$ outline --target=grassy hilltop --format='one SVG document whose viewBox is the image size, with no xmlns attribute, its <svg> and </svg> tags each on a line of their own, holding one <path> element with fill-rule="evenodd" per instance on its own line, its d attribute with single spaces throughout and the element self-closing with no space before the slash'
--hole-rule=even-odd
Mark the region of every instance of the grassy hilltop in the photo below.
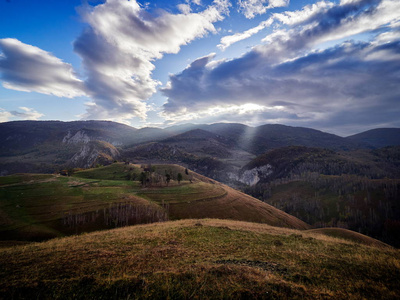
<svg viewBox="0 0 400 300">
<path fill-rule="evenodd" d="M 400 275 L 400 252 L 383 244 L 368 246 L 352 241 L 348 234 L 345 239 L 339 239 L 308 230 L 304 231 L 274 227 L 268 225 L 228 220 L 203 219 L 199 220 L 183 220 L 134 226 L 50 240 L 46 242 L 0 249 L 0 298 L 9 299 L 15 298 L 68 299 L 225 299 L 253 298 L 266 299 L 393 299 L 399 298 L 400 288 L 398 282 Z M 365 236 L 365 240 L 374 240 Z"/>
</svg>

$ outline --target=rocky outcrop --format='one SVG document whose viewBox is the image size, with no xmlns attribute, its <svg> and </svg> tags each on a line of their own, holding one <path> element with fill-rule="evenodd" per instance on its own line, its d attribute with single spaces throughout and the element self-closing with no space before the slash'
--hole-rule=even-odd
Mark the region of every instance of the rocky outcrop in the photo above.
<svg viewBox="0 0 400 300">
<path fill-rule="evenodd" d="M 110 163 L 120 158 L 120 154 L 118 150 L 112 145 L 106 142 L 102 141 L 92 141 L 84 144 L 76 154 L 70 159 L 69 164 L 72 167 L 89 168 L 94 166 L 97 164 L 102 164 L 102 165 Z"/>
<path fill-rule="evenodd" d="M 62 141 L 63 144 L 67 144 L 68 145 L 72 144 L 85 143 L 85 144 L 91 141 L 91 139 L 84 130 L 80 130 L 73 134 L 72 135 L 71 131 L 68 131 L 67 135 L 65 135 Z"/>
<path fill-rule="evenodd" d="M 240 175 L 238 179 L 238 181 L 239 181 L 245 184 L 252 186 L 256 184 L 263 178 L 265 178 L 273 173 L 272 166 L 268 164 L 258 167 L 256 167 L 252 169 L 243 171 Z"/>
</svg>

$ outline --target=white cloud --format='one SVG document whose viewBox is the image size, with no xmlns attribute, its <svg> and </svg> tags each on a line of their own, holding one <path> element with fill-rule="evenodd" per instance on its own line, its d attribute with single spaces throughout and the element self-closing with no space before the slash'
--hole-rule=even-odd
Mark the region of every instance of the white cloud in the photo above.
<svg viewBox="0 0 400 300">
<path fill-rule="evenodd" d="M 7 111 L 2 108 L 0 108 L 0 122 L 6 122 L 10 120 L 12 116 L 12 114 L 11 113 Z"/>
<path fill-rule="evenodd" d="M 309 45 L 313 45 L 317 44 L 341 39 L 365 32 L 377 29 L 384 25 L 393 26 L 399 22 L 400 18 L 398 11 L 400 11 L 400 2 L 396 0 L 384 0 L 371 11 L 361 9 L 366 5 L 371 5 L 370 1 L 360 0 L 355 1 L 343 1 L 338 5 L 328 1 L 322 1 L 309 5 L 304 6 L 301 10 L 293 11 L 288 11 L 281 13 L 275 13 L 268 19 L 262 22 L 257 26 L 243 32 L 225 36 L 221 40 L 218 46 L 221 50 L 224 50 L 233 44 L 237 42 L 250 37 L 259 32 L 265 28 L 275 24 L 276 28 L 274 32 L 265 37 L 262 41 L 266 43 L 287 42 L 297 39 L 305 40 L 303 35 L 309 35 Z M 348 15 L 342 18 L 340 24 L 335 24 L 335 18 L 343 13 Z M 282 28 L 285 24 L 296 30 Z M 247 3 L 256 5 L 262 3 L 258 1 Z M 325 26 L 330 28 L 322 28 L 321 23 Z M 351 12 L 355 12 L 354 16 Z"/>
<path fill-rule="evenodd" d="M 312 18 L 322 13 L 325 13 L 328 9 L 333 7 L 334 3 L 327 1 L 321 1 L 312 4 L 304 6 L 301 10 L 293 11 L 288 11 L 281 13 L 277 13 L 273 14 L 273 18 L 277 21 L 283 24 L 292 26 L 298 24 L 309 21 Z"/>
<path fill-rule="evenodd" d="M 191 0 L 191 2 L 195 4 L 200 6 L 201 4 L 202 6 L 202 1 L 200 0 Z"/>
<path fill-rule="evenodd" d="M 284 7 L 288 6 L 290 1 L 288 0 L 270 0 L 269 2 L 269 6 L 272 7 Z"/>
<path fill-rule="evenodd" d="M 181 13 L 182 12 L 184 14 L 188 14 L 191 12 L 191 8 L 190 5 L 186 4 L 178 4 L 177 7 Z"/>
<path fill-rule="evenodd" d="M 181 9 L 186 10 L 184 14 L 172 14 L 165 11 L 158 11 L 157 15 L 148 14 L 136 1 L 110 0 L 95 7 L 86 6 L 81 13 L 84 19 L 90 26 L 75 42 L 75 50 L 82 58 L 88 77 L 86 84 L 89 92 L 94 100 L 93 104 L 88 107 L 84 118 L 95 118 L 110 119 L 122 121 L 134 117 L 146 118 L 146 106 L 144 101 L 156 92 L 156 88 L 160 83 L 152 78 L 152 72 L 155 68 L 152 61 L 162 58 L 165 53 L 179 53 L 181 46 L 189 43 L 195 39 L 203 37 L 211 32 L 216 32 L 213 23 L 224 18 L 224 14 L 228 13 L 229 1 L 225 0 L 217 0 L 201 12 L 197 13 L 190 13 L 187 6 Z"/>
<path fill-rule="evenodd" d="M 266 13 L 267 10 L 276 7 L 281 7 L 288 6 L 290 0 L 240 0 L 238 2 L 239 7 L 239 11 L 243 13 L 244 14 L 246 18 L 251 19 L 255 17 L 256 15 L 260 15 Z M 268 5 L 264 5 L 267 3 L 268 1 Z"/>
<path fill-rule="evenodd" d="M 350 38 L 358 34 L 370 32 L 381 29 L 388 25 L 398 21 L 400 17 L 396 12 L 400 9 L 400 2 L 393 0 L 383 0 L 377 5 L 367 5 L 370 1 L 361 1 L 354 4 L 349 4 L 345 7 L 337 6 L 320 6 L 312 13 L 306 13 L 307 17 L 301 18 L 301 22 L 296 21 L 296 25 L 287 29 L 279 29 L 268 35 L 262 41 L 266 44 L 257 46 L 257 51 L 262 52 L 265 56 L 272 57 L 275 63 L 295 58 L 302 55 L 326 42 L 332 42 Z M 296 20 L 300 19 L 295 17 L 293 18 Z"/>
<path fill-rule="evenodd" d="M 241 33 L 235 33 L 235 34 L 222 37 L 219 45 L 217 46 L 222 50 L 224 50 L 233 44 L 242 40 L 249 38 L 262 30 L 267 27 L 269 27 L 275 22 L 286 25 L 292 26 L 306 21 L 316 15 L 325 12 L 329 8 L 333 7 L 335 5 L 333 3 L 325 1 L 321 1 L 311 5 L 307 5 L 300 10 L 296 11 L 287 11 L 283 13 L 276 13 L 266 20 L 261 22 L 255 27 L 249 29 Z"/>
<path fill-rule="evenodd" d="M 237 105 L 230 104 L 224 105 L 214 105 L 201 110 L 194 111 L 190 111 L 186 108 L 182 108 L 182 110 L 171 113 L 160 112 L 160 115 L 169 122 L 172 123 L 177 121 L 181 122 L 186 121 L 195 120 L 214 119 L 216 122 L 221 116 L 245 116 L 247 117 L 252 114 L 257 114 L 265 112 L 277 111 L 282 110 L 283 107 L 281 106 L 268 107 L 257 104 L 249 103 Z"/>
<path fill-rule="evenodd" d="M 62 97 L 72 98 L 78 96 L 84 95 L 84 89 L 83 82 L 77 78 L 70 64 L 65 63 L 50 53 L 36 47 L 23 43 L 16 39 L 7 38 L 5 39 L 0 39 L 0 49 L 3 53 L 0 57 L 0 70 L 2 83 L 5 88 L 21 91 L 30 92 L 35 92 Z"/>
<path fill-rule="evenodd" d="M 378 35 L 375 40 L 376 43 L 385 43 L 392 42 L 398 40 L 400 40 L 400 30 L 396 31 L 385 32 Z"/>
<path fill-rule="evenodd" d="M 13 39 L 0 39 L 0 69 L 3 86 L 7 88 L 22 91 L 34 91 L 40 93 L 72 98 L 77 96 L 86 95 L 92 98 L 91 105 L 87 105 L 87 111 L 82 118 L 107 119 L 125 122 L 134 117 L 145 119 L 147 114 L 146 100 L 155 93 L 160 82 L 152 78 L 155 60 L 162 58 L 165 53 L 177 54 L 182 46 L 216 31 L 213 23 L 222 20 L 229 11 L 230 2 L 226 0 L 216 0 L 198 13 L 191 13 L 189 4 L 181 4 L 182 15 L 159 10 L 153 14 L 149 13 L 134 0 L 107 0 L 106 2 L 93 7 L 86 3 L 79 9 L 83 19 L 88 25 L 74 43 L 74 50 L 82 57 L 85 70 L 85 81 L 78 80 L 71 65 L 63 62 L 51 54 L 38 48 Z M 202 1 L 190 1 L 199 6 Z M 8 116 L 3 112 L 3 118 Z"/>
<path fill-rule="evenodd" d="M 339 5 L 342 6 L 350 4 L 356 4 L 362 1 L 363 0 L 340 0 L 340 1 Z"/>
<path fill-rule="evenodd" d="M 25 120 L 37 120 L 41 117 L 45 115 L 44 114 L 37 112 L 35 109 L 26 107 L 19 107 L 20 110 L 22 110 L 22 112 L 20 111 L 13 111 L 11 112 L 14 117 Z"/>
<path fill-rule="evenodd" d="M 240 41 L 248 38 L 259 32 L 263 29 L 267 27 L 272 25 L 273 21 L 273 19 L 271 18 L 267 20 L 262 22 L 257 26 L 245 31 L 242 33 L 238 33 L 231 35 L 222 37 L 220 41 L 220 44 L 216 46 L 222 50 L 224 50 L 233 44 Z"/>
<path fill-rule="evenodd" d="M 1 108 L 0 109 L 0 122 L 5 122 L 13 120 L 37 120 L 41 117 L 45 115 L 43 114 L 38 112 L 32 108 L 24 107 L 19 107 L 20 111 L 7 111 Z"/>
<path fill-rule="evenodd" d="M 358 34 L 379 29 L 383 26 L 400 21 L 400 1 L 396 0 L 384 0 L 373 10 L 363 12 L 356 16 L 351 16 L 343 20 L 339 26 L 334 27 L 331 31 L 316 39 L 318 43 L 335 40 L 346 38 Z"/>
</svg>

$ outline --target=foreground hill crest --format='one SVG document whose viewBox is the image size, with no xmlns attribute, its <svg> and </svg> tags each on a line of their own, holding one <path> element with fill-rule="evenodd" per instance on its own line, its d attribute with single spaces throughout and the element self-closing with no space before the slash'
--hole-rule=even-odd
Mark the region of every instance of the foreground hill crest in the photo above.
<svg viewBox="0 0 400 300">
<path fill-rule="evenodd" d="M 310 231 L 303 231 L 267 226 L 269 225 L 228 220 L 196 219 L 128 227 L 53 240 L 42 243 L 0 249 L 0 295 L 6 298 L 77 298 L 132 298 L 149 299 L 198 297 L 202 299 L 241 299 L 245 298 L 260 299 L 268 298 L 285 299 L 361 299 L 395 299 L 400 291 L 397 279 L 400 275 L 399 262 L 399 251 L 385 247 L 367 246 L 343 239 L 326 236 Z"/>
</svg>

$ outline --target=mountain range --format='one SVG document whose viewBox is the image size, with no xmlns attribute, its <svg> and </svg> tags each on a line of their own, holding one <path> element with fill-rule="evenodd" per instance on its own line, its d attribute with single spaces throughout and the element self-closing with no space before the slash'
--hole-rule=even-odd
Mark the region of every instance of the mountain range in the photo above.
<svg viewBox="0 0 400 300">
<path fill-rule="evenodd" d="M 115 160 L 155 159 L 166 161 L 185 163 L 201 172 L 205 163 L 207 175 L 212 175 L 216 168 L 235 173 L 258 155 L 263 154 L 270 150 L 288 146 L 300 146 L 326 148 L 337 151 L 341 150 L 372 149 L 390 145 L 399 145 L 400 128 L 392 128 L 372 130 L 345 138 L 313 129 L 272 124 L 255 127 L 250 127 L 242 124 L 222 123 L 208 125 L 204 124 L 188 124 L 163 128 L 146 128 L 138 129 L 122 124 L 109 121 L 75 121 L 71 122 L 51 121 L 15 121 L 0 124 L 0 174 L 4 175 L 19 172 L 53 172 L 64 168 L 79 167 L 84 168 L 111 162 Z"/>
</svg>

